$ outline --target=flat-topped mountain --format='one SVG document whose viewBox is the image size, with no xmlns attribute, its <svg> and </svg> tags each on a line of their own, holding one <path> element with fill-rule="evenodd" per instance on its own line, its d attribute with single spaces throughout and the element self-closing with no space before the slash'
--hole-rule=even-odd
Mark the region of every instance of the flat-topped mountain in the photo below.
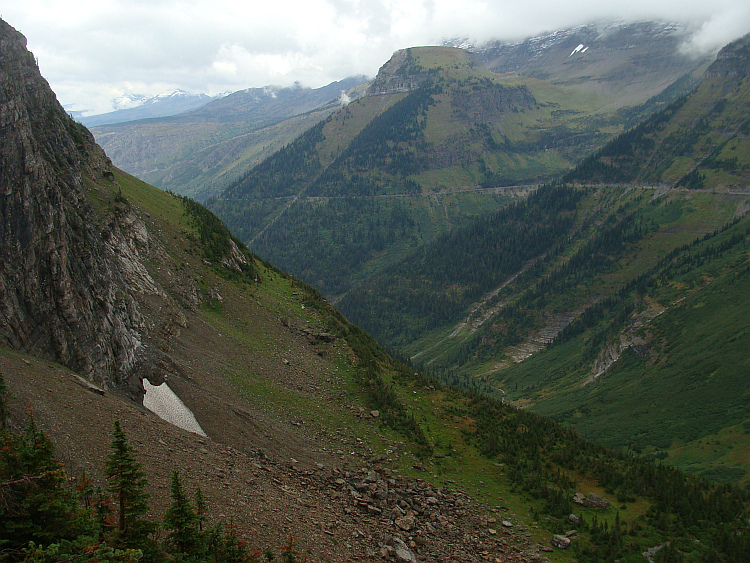
<svg viewBox="0 0 750 563">
<path fill-rule="evenodd" d="M 9 561 L 101 561 L 244 560 L 263 552 L 341 562 L 361 560 L 442 561 L 542 561 L 573 556 L 582 561 L 639 557 L 645 550 L 702 559 L 742 559 L 750 550 L 746 535 L 748 496 L 742 488 L 690 479 L 677 470 L 587 442 L 570 429 L 487 396 L 489 386 L 469 394 L 444 385 L 389 356 L 370 336 L 349 322 L 315 290 L 250 253 L 209 211 L 191 200 L 160 191 L 113 167 L 85 129 L 71 121 L 53 97 L 19 33 L 0 21 L 0 55 L 3 89 L 0 99 L 2 258 L 0 275 L 0 546 Z M 142 394 L 167 385 L 204 431 L 200 435 L 167 423 L 148 410 Z M 183 491 L 202 490 L 190 501 Z"/>
</svg>

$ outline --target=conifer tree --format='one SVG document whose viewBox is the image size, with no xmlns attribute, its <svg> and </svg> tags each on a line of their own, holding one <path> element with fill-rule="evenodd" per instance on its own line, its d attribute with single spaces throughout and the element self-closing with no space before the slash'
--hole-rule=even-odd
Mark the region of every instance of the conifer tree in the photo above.
<svg viewBox="0 0 750 563">
<path fill-rule="evenodd" d="M 69 539 L 91 531 L 92 527 L 85 514 L 78 506 L 74 498 L 64 487 L 66 477 L 61 464 L 54 457 L 54 447 L 48 435 L 37 426 L 32 413 L 24 433 L 19 435 L 0 429 L 0 546 L 4 549 L 19 550 L 31 542 L 46 544 L 63 539 Z"/>
<path fill-rule="evenodd" d="M 197 486 L 195 493 L 195 503 L 196 513 L 199 531 L 204 531 L 205 524 L 206 520 L 206 513 L 207 511 L 206 502 L 201 489 Z"/>
<path fill-rule="evenodd" d="M 0 370 L 0 430 L 3 430 L 7 428 L 7 420 L 9 416 L 9 408 L 8 404 L 9 394 L 4 378 L 4 374 Z"/>
<path fill-rule="evenodd" d="M 119 536 L 122 542 L 127 546 L 142 548 L 149 535 L 155 530 L 155 524 L 149 522 L 142 518 L 148 511 L 148 499 L 150 495 L 146 492 L 147 480 L 141 464 L 137 462 L 135 453 L 128 442 L 119 420 L 114 423 L 113 440 L 111 444 L 111 452 L 106 462 L 104 474 L 108 481 L 108 491 L 112 494 L 117 505 L 118 516 L 117 520 Z"/>
<path fill-rule="evenodd" d="M 203 553 L 203 535 L 200 529 L 201 518 L 196 509 L 183 491 L 178 471 L 174 470 L 172 475 L 171 490 L 172 504 L 165 514 L 164 521 L 166 528 L 170 531 L 168 540 L 178 552 L 191 557 L 200 557 Z"/>
</svg>

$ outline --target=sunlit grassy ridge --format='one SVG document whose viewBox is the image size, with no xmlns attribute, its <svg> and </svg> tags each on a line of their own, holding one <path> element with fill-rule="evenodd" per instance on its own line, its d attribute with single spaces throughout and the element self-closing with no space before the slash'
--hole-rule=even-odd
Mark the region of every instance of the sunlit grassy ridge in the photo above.
<svg viewBox="0 0 750 563">
<path fill-rule="evenodd" d="M 237 180 L 220 196 L 206 202 L 240 239 L 261 255 L 312 284 L 336 301 L 352 288 L 406 256 L 409 251 L 469 222 L 474 217 L 495 211 L 531 186 L 570 168 L 572 164 L 622 130 L 622 120 L 617 119 L 607 97 L 582 90 L 557 87 L 536 79 L 494 74 L 476 63 L 470 54 L 458 48 L 428 47 L 405 50 L 383 67 L 379 95 L 364 96 L 331 114 L 326 120 Z M 406 93 L 400 85 L 402 80 L 412 80 L 419 85 Z M 502 193 L 497 186 L 520 186 Z"/>
<path fill-rule="evenodd" d="M 734 529 L 746 502 L 737 490 L 716 489 L 703 483 L 686 480 L 679 472 L 628 456 L 618 455 L 585 441 L 574 432 L 555 423 L 487 397 L 447 387 L 388 356 L 376 342 L 327 303 L 318 292 L 242 249 L 253 266 L 253 276 L 239 277 L 223 272 L 214 253 L 202 251 L 201 232 L 211 231 L 210 244 L 223 249 L 221 238 L 232 239 L 208 213 L 191 211 L 192 203 L 153 189 L 123 174 L 108 197 L 120 197 L 149 215 L 149 221 L 161 233 L 171 255 L 197 265 L 187 271 L 224 297 L 215 307 L 207 294 L 197 314 L 236 346 L 252 350 L 258 361 L 294 359 L 288 325 L 303 327 L 337 337 L 323 347 L 315 363 L 303 366 L 314 378 L 302 387 L 259 375 L 252 366 L 226 357 L 224 374 L 247 400 L 261 402 L 267 415 L 278 420 L 303 419 L 308 432 L 321 436 L 342 436 L 361 443 L 391 459 L 392 468 L 435 484 L 465 489 L 487 505 L 489 516 L 509 515 L 528 526 L 533 538 L 546 543 L 551 535 L 568 529 L 567 516 L 573 510 L 585 519 L 572 552 L 553 556 L 561 560 L 599 561 L 603 553 L 633 556 L 666 540 L 681 541 L 683 531 L 699 518 L 705 522 L 700 544 L 678 543 L 680 551 L 690 554 L 741 553 L 745 536 L 726 536 L 721 530 Z M 599 493 L 613 502 L 608 510 L 581 508 L 570 504 L 575 491 Z M 740 512 L 709 513 L 705 508 L 719 496 Z M 692 502 L 692 514 L 670 500 L 677 491 Z M 378 420 L 351 416 L 359 408 L 380 410 Z"/>
</svg>

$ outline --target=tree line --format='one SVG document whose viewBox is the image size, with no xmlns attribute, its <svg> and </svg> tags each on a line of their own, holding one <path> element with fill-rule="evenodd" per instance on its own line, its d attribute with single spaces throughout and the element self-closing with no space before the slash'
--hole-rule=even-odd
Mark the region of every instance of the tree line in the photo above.
<svg viewBox="0 0 750 563">
<path fill-rule="evenodd" d="M 75 561 L 125 563 L 221 562 L 235 563 L 276 559 L 274 550 L 252 551 L 230 518 L 209 525 L 207 502 L 200 488 L 196 489 L 192 498 L 184 491 L 178 470 L 173 470 L 171 482 L 171 504 L 160 523 L 145 517 L 149 510 L 148 480 L 119 422 L 115 420 L 109 454 L 103 472 L 108 484 L 104 488 L 93 485 L 91 478 L 84 473 L 76 479 L 69 478 L 55 456 L 53 442 L 37 425 L 31 411 L 24 431 L 18 433 L 7 429 L 7 393 L 0 373 L 0 402 L 3 426 L 0 432 L 0 561 L 44 563 Z M 280 549 L 279 556 L 289 563 L 302 560 L 290 537 L 289 543 Z"/>
</svg>

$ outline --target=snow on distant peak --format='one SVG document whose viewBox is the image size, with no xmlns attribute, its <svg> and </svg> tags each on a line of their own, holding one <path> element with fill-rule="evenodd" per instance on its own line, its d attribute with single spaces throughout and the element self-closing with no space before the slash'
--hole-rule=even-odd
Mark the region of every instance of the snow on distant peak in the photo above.
<svg viewBox="0 0 750 563">
<path fill-rule="evenodd" d="M 580 44 L 570 53 L 569 57 L 571 57 L 575 54 L 581 52 L 579 53 L 584 53 L 588 50 L 588 46 L 584 46 L 584 44 Z"/>
<path fill-rule="evenodd" d="M 112 100 L 112 105 L 114 110 L 118 110 L 127 109 L 139 106 L 143 104 L 148 98 L 146 96 L 135 94 L 125 94 Z"/>
<path fill-rule="evenodd" d="M 189 95 L 187 92 L 177 89 L 172 89 L 154 96 L 155 99 L 185 97 Z"/>
</svg>

